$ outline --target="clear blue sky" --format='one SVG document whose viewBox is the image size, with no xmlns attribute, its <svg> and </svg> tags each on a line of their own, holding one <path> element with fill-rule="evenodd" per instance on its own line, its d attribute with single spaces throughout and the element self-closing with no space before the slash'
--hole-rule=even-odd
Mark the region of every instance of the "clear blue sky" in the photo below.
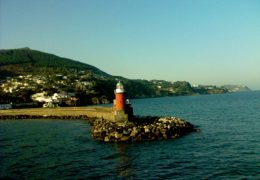
<svg viewBox="0 0 260 180">
<path fill-rule="evenodd" d="M 128 78 L 161 79 L 172 81 L 185 80 L 193 84 L 214 84 L 218 85 L 229 84 L 244 84 L 253 89 L 260 89 L 260 0 L 126 0 L 16 0 L 0 0 L 0 49 L 6 49 L 26 47 L 70 58 L 93 65 L 110 74 L 123 76 Z"/>
</svg>

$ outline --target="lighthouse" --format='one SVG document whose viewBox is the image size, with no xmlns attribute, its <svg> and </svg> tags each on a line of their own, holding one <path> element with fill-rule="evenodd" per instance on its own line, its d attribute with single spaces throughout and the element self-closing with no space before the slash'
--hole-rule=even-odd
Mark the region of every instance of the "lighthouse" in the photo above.
<svg viewBox="0 0 260 180">
<path fill-rule="evenodd" d="M 130 103 L 129 100 L 126 100 L 125 93 L 125 91 L 122 83 L 119 81 L 116 85 L 115 93 L 114 106 L 114 113 L 115 121 L 119 122 L 123 122 L 127 121 L 133 117 L 133 108 L 132 108 Z"/>
</svg>

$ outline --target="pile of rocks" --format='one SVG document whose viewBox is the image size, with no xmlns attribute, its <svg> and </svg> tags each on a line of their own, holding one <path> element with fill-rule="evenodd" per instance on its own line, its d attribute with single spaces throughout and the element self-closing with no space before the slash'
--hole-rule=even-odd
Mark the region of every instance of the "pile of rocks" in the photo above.
<svg viewBox="0 0 260 180">
<path fill-rule="evenodd" d="M 151 140 L 170 139 L 175 138 L 193 131 L 194 129 L 193 125 L 186 121 L 175 117 L 166 117 L 162 118 L 152 117 L 140 117 L 134 121 L 130 122 L 118 123 L 100 119 L 95 120 L 92 125 L 92 135 L 95 139 L 107 142 L 121 142 L 127 141 L 129 142 L 134 141 Z"/>
</svg>

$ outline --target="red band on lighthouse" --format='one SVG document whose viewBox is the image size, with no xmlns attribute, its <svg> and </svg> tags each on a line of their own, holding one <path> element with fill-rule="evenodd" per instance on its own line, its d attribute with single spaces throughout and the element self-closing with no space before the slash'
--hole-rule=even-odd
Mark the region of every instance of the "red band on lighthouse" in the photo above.
<svg viewBox="0 0 260 180">
<path fill-rule="evenodd" d="M 123 93 L 116 93 L 116 110 L 124 110 L 125 108 L 125 94 Z"/>
</svg>

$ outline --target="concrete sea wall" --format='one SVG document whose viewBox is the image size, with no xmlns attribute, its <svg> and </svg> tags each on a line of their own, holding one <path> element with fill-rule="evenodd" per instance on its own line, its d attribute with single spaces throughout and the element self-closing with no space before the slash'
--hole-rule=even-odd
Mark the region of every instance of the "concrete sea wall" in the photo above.
<svg viewBox="0 0 260 180">
<path fill-rule="evenodd" d="M 93 107 L 71 107 L 51 108 L 34 108 L 20 109 L 16 109 L 0 110 L 0 119 L 37 119 L 41 118 L 46 119 L 81 119 L 82 117 L 95 118 L 100 118 L 104 119 L 111 120 L 113 119 L 113 115 L 112 108 L 110 107 L 97 107 L 91 106 Z"/>
</svg>

